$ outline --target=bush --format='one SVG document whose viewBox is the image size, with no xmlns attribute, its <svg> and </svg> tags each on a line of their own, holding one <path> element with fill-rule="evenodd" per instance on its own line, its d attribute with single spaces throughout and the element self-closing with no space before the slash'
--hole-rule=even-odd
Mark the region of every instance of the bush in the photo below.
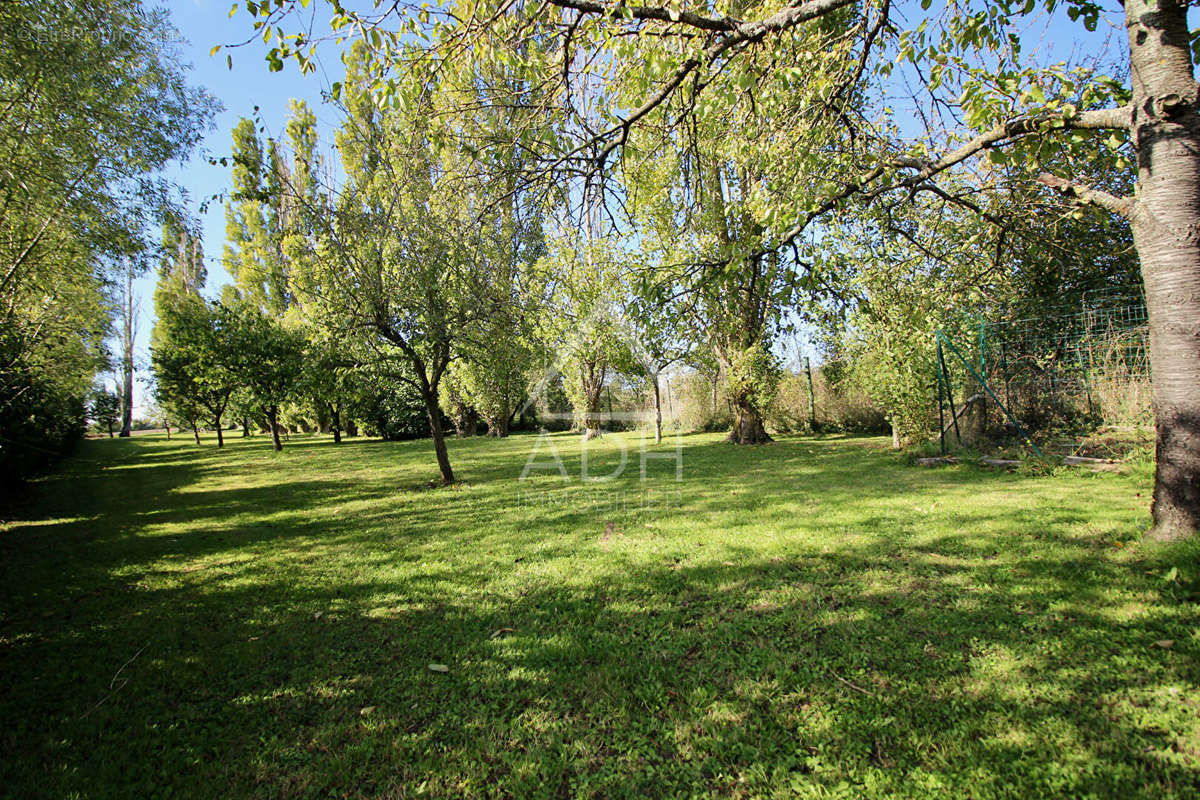
<svg viewBox="0 0 1200 800">
<path fill-rule="evenodd" d="M 358 421 L 367 434 L 379 436 L 388 441 L 422 438 L 430 435 L 429 423 L 424 404 L 416 389 L 403 382 L 365 376 L 347 416 Z"/>
<path fill-rule="evenodd" d="M 779 433 L 793 433 L 812 432 L 813 428 L 807 375 L 801 373 L 788 372 L 784 373 L 779 383 L 775 399 L 767 411 L 766 422 L 769 429 Z"/>
<path fill-rule="evenodd" d="M 780 433 L 813 432 L 815 416 L 815 431 L 877 433 L 887 431 L 889 427 L 882 410 L 871 401 L 864 390 L 848 377 L 850 373 L 842 362 L 832 361 L 813 370 L 812 403 L 809 394 L 808 377 L 804 371 L 786 372 L 780 382 L 777 396 L 768 413 L 767 419 L 769 428 Z M 810 412 L 810 405 L 815 406 L 815 412 Z"/>
<path fill-rule="evenodd" d="M 728 392 L 716 376 L 696 371 L 683 374 L 673 381 L 672 386 L 675 395 L 679 400 L 676 416 L 681 429 L 692 431 L 717 432 L 729 430 L 732 426 L 732 416 L 729 405 Z"/>
<path fill-rule="evenodd" d="M 0 404 L 0 430 L 4 431 L 0 444 L 0 488 L 10 488 L 71 450 L 84 434 L 86 409 L 84 396 L 70 393 L 50 382 L 42 379 L 31 370 L 20 370 L 6 377 L 3 400 Z"/>
</svg>

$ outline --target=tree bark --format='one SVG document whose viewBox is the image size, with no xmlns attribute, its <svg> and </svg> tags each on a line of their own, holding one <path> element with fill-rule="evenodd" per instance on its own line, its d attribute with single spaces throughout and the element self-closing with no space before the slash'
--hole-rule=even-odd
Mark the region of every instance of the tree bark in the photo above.
<svg viewBox="0 0 1200 800">
<path fill-rule="evenodd" d="M 456 437 L 461 438 L 475 435 L 478 424 L 478 413 L 476 409 L 468 404 L 455 385 L 452 383 L 447 386 L 447 413 L 454 428 Z"/>
<path fill-rule="evenodd" d="M 733 411 L 734 417 L 732 430 L 727 438 L 728 442 L 744 445 L 749 444 L 761 444 L 773 441 L 765 429 L 760 411 L 746 398 L 733 398 Z"/>
<path fill-rule="evenodd" d="M 765 430 L 762 411 L 758 406 L 745 379 L 738 375 L 738 371 L 730 362 L 725 355 L 718 354 L 720 366 L 728 377 L 729 387 L 728 403 L 732 420 L 732 427 L 726 441 L 732 443 L 742 445 L 762 444 L 774 441 Z"/>
<path fill-rule="evenodd" d="M 490 437 L 503 438 L 508 436 L 509 430 L 509 415 L 503 414 L 494 419 L 487 419 L 488 428 L 487 435 Z"/>
<path fill-rule="evenodd" d="M 449 460 L 445 440 L 445 436 L 441 421 L 441 413 L 436 389 L 426 388 L 422 392 L 429 422 L 437 461 L 441 475 L 443 486 L 454 484 L 454 475 Z"/>
<path fill-rule="evenodd" d="M 607 370 L 607 365 L 598 365 L 594 362 L 584 362 L 581 366 L 581 387 L 584 397 L 583 439 L 587 441 L 602 436 L 602 408 L 601 403 L 604 381 Z"/>
<path fill-rule="evenodd" d="M 655 425 L 654 429 L 655 437 L 655 444 L 661 444 L 662 438 L 662 424 L 661 395 L 659 383 L 659 375 L 656 373 L 652 375 L 652 381 L 654 393 L 655 411 Z"/>
<path fill-rule="evenodd" d="M 810 357 L 805 356 L 804 364 L 807 380 L 808 402 L 809 421 L 808 419 L 809 432 L 815 433 L 817 429 L 815 410 L 815 396 Z"/>
<path fill-rule="evenodd" d="M 242 417 L 241 421 L 242 427 L 242 434 L 243 438 L 249 437 L 250 433 L 249 432 L 248 418 Z"/>
<path fill-rule="evenodd" d="M 282 445 L 279 434 L 278 413 L 278 408 L 272 405 L 267 411 L 268 422 L 271 429 L 273 441 L 273 447 L 276 452 L 282 451 Z"/>
<path fill-rule="evenodd" d="M 218 448 L 223 447 L 223 434 L 220 414 L 215 414 L 215 425 L 218 438 Z"/>
<path fill-rule="evenodd" d="M 132 262 L 127 262 L 121 314 L 122 318 L 121 344 L 122 350 L 123 389 L 121 393 L 122 419 L 120 437 L 129 437 L 132 433 L 132 419 L 133 403 L 132 399 L 134 364 L 134 344 L 136 329 L 135 315 L 136 311 L 133 288 L 133 269 Z"/>
<path fill-rule="evenodd" d="M 332 426 L 332 431 L 335 444 L 341 444 L 341 426 L 339 405 L 333 402 L 330 407 Z"/>
<path fill-rule="evenodd" d="M 1149 319 L 1150 357 L 1156 421 L 1156 466 L 1151 536 L 1162 541 L 1193 536 L 1200 527 L 1200 114 L 1200 88 L 1194 80 L 1187 23 L 1187 5 L 1173 0 L 1125 0 L 1131 57 L 1133 115 L 1131 132 L 1138 163 L 1137 204 L 1131 215 L 1135 246 L 1139 256 Z"/>
<path fill-rule="evenodd" d="M 192 422 L 192 428 L 194 435 L 196 445 L 199 446 L 201 443 L 198 431 L 198 425 L 194 419 Z"/>
<path fill-rule="evenodd" d="M 901 449 L 901 441 L 898 428 L 896 427 L 895 423 L 891 423 L 892 447 L 895 451 Z"/>
<path fill-rule="evenodd" d="M 132 405 L 133 375 L 132 340 L 129 341 L 127 353 L 123 359 L 123 388 L 121 400 L 122 406 L 122 419 L 120 437 L 130 437 L 132 433 Z"/>
</svg>

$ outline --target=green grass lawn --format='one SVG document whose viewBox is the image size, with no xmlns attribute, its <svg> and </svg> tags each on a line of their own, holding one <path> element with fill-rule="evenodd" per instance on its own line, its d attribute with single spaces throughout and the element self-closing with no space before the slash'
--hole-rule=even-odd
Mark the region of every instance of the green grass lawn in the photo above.
<svg viewBox="0 0 1200 800">
<path fill-rule="evenodd" d="M 1200 626 L 1196 547 L 1151 550 L 1139 537 L 1148 515 L 1150 468 L 1139 464 L 1128 474 L 1002 474 L 966 464 L 936 470 L 908 466 L 879 439 L 792 438 L 758 448 L 736 448 L 709 434 L 683 437 L 683 480 L 676 483 L 674 462 L 652 460 L 640 482 L 636 435 L 608 436 L 590 451 L 593 474 L 615 470 L 620 442 L 630 443 L 629 464 L 615 481 L 581 484 L 577 437 L 552 437 L 572 480 L 544 468 L 518 480 L 536 437 L 451 441 L 457 488 L 429 488 L 436 473 L 430 444 L 296 437 L 277 455 L 266 437 L 231 438 L 225 450 L 157 436 L 87 442 L 0 527 L 0 795 L 14 797 L 895 797 L 1196 797 L 1200 789 Z"/>
</svg>

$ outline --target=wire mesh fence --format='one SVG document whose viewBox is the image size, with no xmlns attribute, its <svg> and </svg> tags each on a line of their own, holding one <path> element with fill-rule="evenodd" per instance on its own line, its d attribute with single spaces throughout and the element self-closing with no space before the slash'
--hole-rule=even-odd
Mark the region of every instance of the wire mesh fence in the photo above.
<svg viewBox="0 0 1200 800">
<path fill-rule="evenodd" d="M 1086 294 L 1078 307 L 1056 309 L 1056 313 L 1020 319 L 979 322 L 976 341 L 956 346 L 957 365 L 951 363 L 941 379 L 947 382 L 946 398 L 959 397 L 960 404 L 978 396 L 978 411 L 966 421 L 973 434 L 998 435 L 1019 427 L 1022 437 L 1046 440 L 1054 434 L 1106 426 L 1137 428 L 1153 424 L 1146 306 L 1139 292 L 1111 290 Z M 959 366 L 956 389 L 954 367 Z"/>
</svg>

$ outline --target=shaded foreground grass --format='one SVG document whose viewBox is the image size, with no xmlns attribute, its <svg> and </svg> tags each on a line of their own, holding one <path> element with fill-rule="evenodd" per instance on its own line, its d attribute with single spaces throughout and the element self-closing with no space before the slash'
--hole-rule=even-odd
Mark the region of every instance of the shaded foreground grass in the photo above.
<svg viewBox="0 0 1200 800">
<path fill-rule="evenodd" d="M 614 471 L 621 441 L 632 447 L 624 474 L 612 482 L 580 484 L 578 439 L 553 436 L 572 482 L 545 468 L 518 481 L 535 437 L 451 442 L 460 487 L 436 490 L 429 444 L 299 438 L 277 455 L 265 439 L 233 440 L 224 451 L 159 437 L 87 442 L 79 455 L 42 483 L 0 536 L 0 712 L 0 794 L 16 797 L 467 796 L 553 797 L 1036 796 L 1194 797 L 1200 789 L 1200 649 L 1193 549 L 1145 552 L 1138 532 L 1146 519 L 1149 473 L 1033 477 L 991 473 L 966 465 L 934 471 L 905 466 L 876 439 L 789 439 L 761 448 L 735 448 L 712 436 L 684 436 L 682 482 L 669 461 L 651 461 L 640 483 L 636 437 L 607 437 L 589 451 L 592 475 Z"/>
</svg>

